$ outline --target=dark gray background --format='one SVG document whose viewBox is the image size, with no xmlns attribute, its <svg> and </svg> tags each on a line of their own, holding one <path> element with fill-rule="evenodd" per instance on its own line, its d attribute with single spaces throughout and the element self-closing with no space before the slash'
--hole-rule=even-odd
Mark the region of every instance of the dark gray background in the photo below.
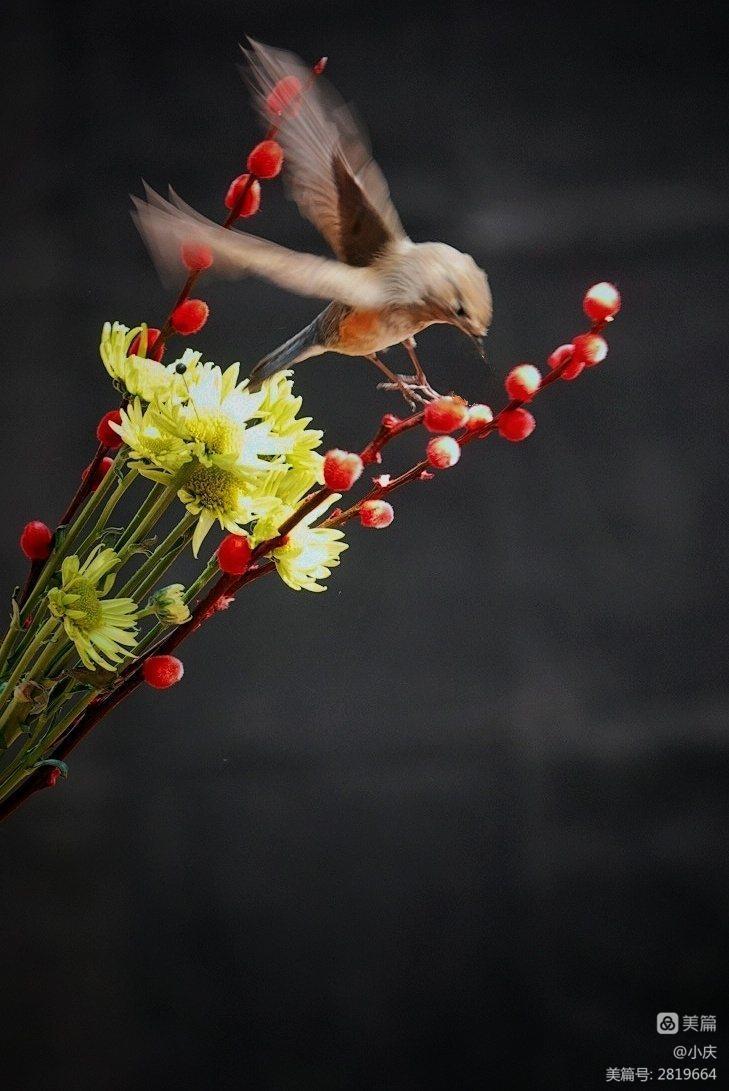
<svg viewBox="0 0 729 1091">
<path fill-rule="evenodd" d="M 213 216 L 258 131 L 236 71 L 236 44 L 247 32 L 312 58 L 328 52 L 331 78 L 359 106 L 407 227 L 416 239 L 442 238 L 473 253 L 489 272 L 496 302 L 488 371 L 454 331 L 430 331 L 419 340 L 436 384 L 499 403 L 500 377 L 519 358 L 536 361 L 583 326 L 581 292 L 596 279 L 615 279 L 625 296 L 606 365 L 540 399 L 535 437 L 520 446 L 489 440 L 451 473 L 396 498 L 397 522 L 382 535 L 351 528 L 351 547 L 324 596 L 295 595 L 275 580 L 256 585 L 184 649 L 186 681 L 170 693 L 140 692 L 72 756 L 70 781 L 34 800 L 2 828 L 3 1080 L 14 1089 L 250 1088 L 254 1089 L 599 1088 L 607 1067 L 668 1064 L 670 1047 L 654 1033 L 656 1010 L 717 1014 L 726 983 L 727 634 L 725 265 L 728 237 L 725 87 L 718 71 L 723 25 L 719 4 L 401 3 L 42 3 L 27 0 L 2 36 L 5 91 L 3 278 L 2 562 L 7 592 L 23 573 L 16 537 L 27 518 L 56 519 L 91 453 L 96 419 L 115 402 L 95 350 L 103 319 L 158 321 L 169 304 L 128 217 L 128 192 L 171 181 L 190 202 Z M 196 341 L 213 359 L 253 361 L 315 314 L 316 304 L 256 283 L 207 284 L 212 320 Z M 331 445 L 360 446 L 389 402 L 367 366 L 327 359 L 300 369 L 300 389 Z M 295 246 L 318 248 L 320 242 L 272 183 L 254 231 Z M 407 443 L 387 463 L 405 465 Z"/>
</svg>

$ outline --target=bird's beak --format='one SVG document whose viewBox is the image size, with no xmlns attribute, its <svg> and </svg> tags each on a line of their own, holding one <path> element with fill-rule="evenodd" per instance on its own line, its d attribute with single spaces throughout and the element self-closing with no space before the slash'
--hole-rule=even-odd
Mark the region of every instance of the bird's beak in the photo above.
<svg viewBox="0 0 729 1091">
<path fill-rule="evenodd" d="M 486 353 L 484 341 L 484 336 L 476 335 L 465 324 L 457 324 L 457 328 L 469 338 L 476 347 L 483 361 L 486 359 Z"/>
<path fill-rule="evenodd" d="M 486 350 L 483 336 L 478 336 L 470 333 L 469 336 L 475 345 L 483 361 L 486 359 Z"/>
</svg>

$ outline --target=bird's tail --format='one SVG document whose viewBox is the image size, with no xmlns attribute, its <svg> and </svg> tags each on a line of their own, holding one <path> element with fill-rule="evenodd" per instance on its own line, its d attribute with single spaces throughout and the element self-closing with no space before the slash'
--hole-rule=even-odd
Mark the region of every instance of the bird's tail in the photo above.
<svg viewBox="0 0 729 1091">
<path fill-rule="evenodd" d="M 317 318 L 298 333 L 265 356 L 255 365 L 250 374 L 250 389 L 256 390 L 264 380 L 308 357 L 315 354 L 320 348 L 320 333 Z"/>
</svg>

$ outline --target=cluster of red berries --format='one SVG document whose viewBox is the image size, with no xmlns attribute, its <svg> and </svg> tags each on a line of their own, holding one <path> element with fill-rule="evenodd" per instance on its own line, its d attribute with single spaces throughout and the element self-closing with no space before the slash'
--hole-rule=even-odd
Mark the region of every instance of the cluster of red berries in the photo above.
<svg viewBox="0 0 729 1091">
<path fill-rule="evenodd" d="M 275 178 L 281 171 L 284 159 L 283 149 L 277 141 L 269 137 L 255 146 L 247 157 L 247 171 L 232 180 L 225 195 L 224 204 L 236 218 L 247 218 L 256 214 L 260 208 L 261 196 L 260 181 Z M 194 335 L 204 327 L 209 317 L 209 306 L 203 299 L 187 298 L 178 304 L 170 316 L 169 322 L 174 332 L 184 336 Z M 301 83 L 297 77 L 289 76 L 278 82 L 268 95 L 267 105 L 273 119 L 278 118 L 286 112 L 294 114 L 300 109 Z M 212 249 L 207 245 L 191 242 L 181 245 L 182 262 L 189 274 L 188 288 L 196 275 L 212 266 L 214 259 Z M 161 362 L 165 347 L 163 342 L 155 349 L 161 331 L 156 328 L 148 328 L 146 357 Z M 129 352 L 132 356 L 139 351 L 141 338 L 137 336 L 131 343 Z M 325 58 L 314 69 L 316 74 L 323 70 Z"/>
<path fill-rule="evenodd" d="M 434 434 L 427 443 L 426 460 L 432 468 L 442 470 L 456 466 L 461 456 L 462 442 L 450 434 L 462 428 L 465 433 L 488 433 L 492 424 L 501 437 L 512 442 L 519 442 L 531 435 L 536 426 L 535 417 L 523 406 L 533 400 L 543 384 L 542 374 L 533 364 L 523 363 L 513 367 L 503 383 L 510 402 L 495 418 L 490 406 L 480 404 L 468 405 L 462 398 L 452 395 L 440 397 L 427 404 L 423 412 L 423 423 L 426 429 Z M 621 304 L 619 292 L 613 285 L 604 282 L 591 287 L 583 299 L 583 309 L 595 325 L 592 331 L 575 336 L 571 342 L 556 349 L 547 360 L 551 369 L 560 369 L 560 377 L 569 380 L 576 378 L 584 369 L 602 361 L 607 353 L 607 344 L 597 331 L 617 314 Z M 347 491 L 361 476 L 363 469 L 362 458 L 357 454 L 335 449 L 327 453 L 324 462 L 324 482 L 328 489 L 339 492 Z M 394 519 L 392 506 L 381 499 L 367 499 L 359 507 L 360 521 L 365 527 L 386 528 Z M 394 427 L 399 419 L 387 415 L 382 422 L 387 427 Z"/>
</svg>

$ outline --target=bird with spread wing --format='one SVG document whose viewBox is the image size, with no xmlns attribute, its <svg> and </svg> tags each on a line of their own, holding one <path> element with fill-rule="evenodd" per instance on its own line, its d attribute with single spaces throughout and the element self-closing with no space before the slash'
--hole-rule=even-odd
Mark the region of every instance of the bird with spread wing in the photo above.
<svg viewBox="0 0 729 1091">
<path fill-rule="evenodd" d="M 321 79 L 314 84 L 302 62 L 292 54 L 251 42 L 247 55 L 255 103 L 266 123 L 270 123 L 269 96 L 282 79 L 294 76 L 307 91 L 299 96 L 293 109 L 281 111 L 277 138 L 283 149 L 287 186 L 302 215 L 314 224 L 331 247 L 334 259 L 294 251 L 259 237 L 213 224 L 171 193 L 169 201 L 147 188 L 146 200 L 135 199 L 135 221 L 161 269 L 179 268 L 181 244 L 202 244 L 213 250 L 216 272 L 231 276 L 256 275 L 297 294 L 331 301 L 311 323 L 257 363 L 250 374 L 252 385 L 303 360 L 328 352 L 369 358 L 388 379 L 384 386 L 399 388 L 410 402 L 434 395 L 415 353 L 414 335 L 434 323 L 447 323 L 461 330 L 480 346 L 492 318 L 492 299 L 486 275 L 470 256 L 440 242 L 415 243 L 406 235 L 389 194 L 388 186 L 350 112 Z M 408 351 L 416 373 L 410 377 L 394 374 L 377 354 L 401 342 Z"/>
</svg>

